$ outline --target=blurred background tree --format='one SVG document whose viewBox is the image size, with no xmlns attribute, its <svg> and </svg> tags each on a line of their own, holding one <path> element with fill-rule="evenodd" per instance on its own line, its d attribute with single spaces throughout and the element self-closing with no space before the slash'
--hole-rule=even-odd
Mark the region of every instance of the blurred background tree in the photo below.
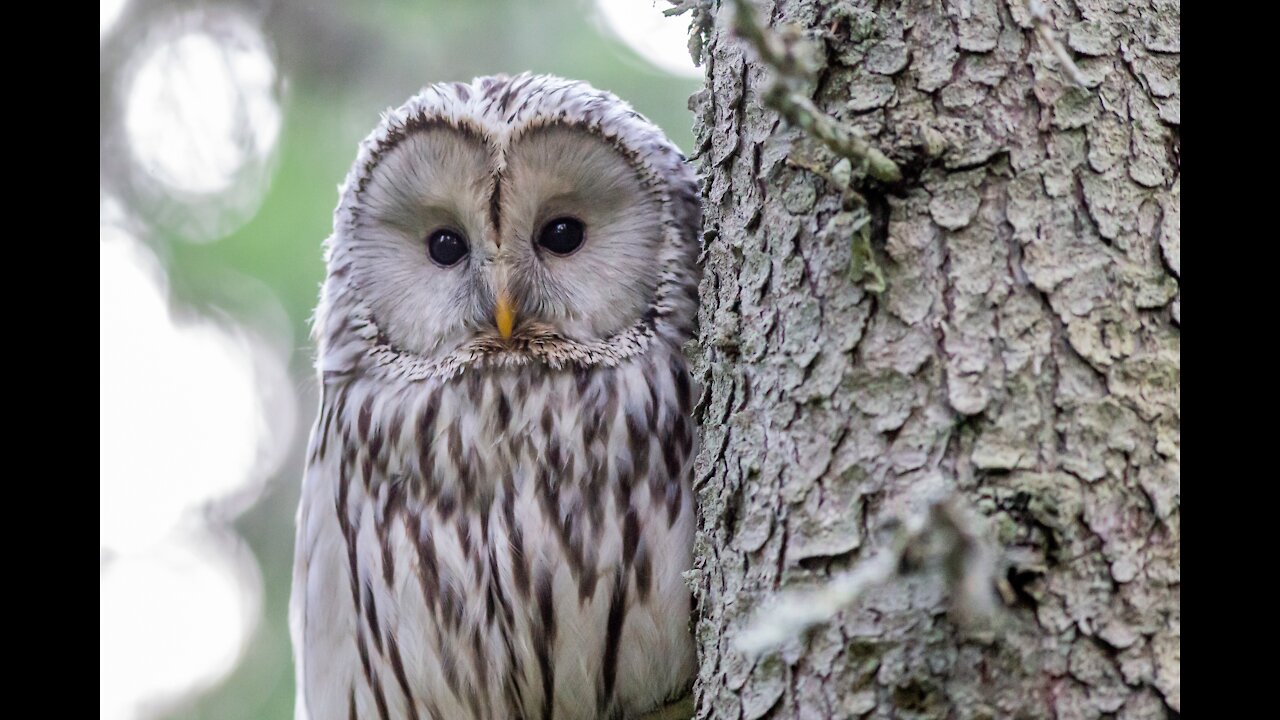
<svg viewBox="0 0 1280 720">
<path fill-rule="evenodd" d="M 687 100 L 701 78 L 685 51 L 686 18 L 663 18 L 661 6 L 645 0 L 557 0 L 212 2 L 102 1 L 100 85 L 101 329 L 101 685 L 103 718 L 292 718 L 294 682 L 287 623 L 295 512 L 305 438 L 316 403 L 308 322 L 323 274 L 321 243 L 330 231 L 337 190 L 361 141 L 384 109 L 398 105 L 427 83 L 530 70 L 586 80 L 631 102 L 687 151 L 693 141 Z"/>
</svg>

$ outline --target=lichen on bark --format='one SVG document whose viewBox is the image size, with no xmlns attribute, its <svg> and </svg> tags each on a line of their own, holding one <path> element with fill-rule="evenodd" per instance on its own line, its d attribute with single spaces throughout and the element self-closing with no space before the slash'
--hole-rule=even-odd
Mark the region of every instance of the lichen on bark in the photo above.
<svg viewBox="0 0 1280 720">
<path fill-rule="evenodd" d="M 699 354 L 701 446 L 694 479 L 701 515 L 693 570 L 701 667 L 696 685 L 697 717 L 1150 718 L 1180 713 L 1180 434 L 1179 9 L 1176 1 L 1118 4 L 1096 0 L 1048 2 L 1045 9 L 1085 83 L 1082 88 L 1065 75 L 1021 0 L 907 0 L 903 2 L 783 0 L 753 6 L 773 26 L 792 23 L 821 46 L 818 73 L 804 88 L 815 107 L 858 131 L 904 170 L 900 183 L 877 183 L 859 167 L 843 168 L 828 146 L 784 122 L 762 102 L 770 71 L 730 33 L 726 4 L 697 4 L 707 88 L 692 98 L 706 212 Z M 871 591 L 832 623 L 757 659 L 747 660 L 732 644 L 753 613 L 781 589 L 814 587 L 884 547 L 883 521 L 911 514 L 948 492 L 981 511 L 1008 563 L 1011 621 L 994 641 L 969 637 L 948 615 L 943 579 L 919 574 Z M 883 275 L 882 293 L 856 271 L 855 251 L 866 254 Z M 869 213 L 867 247 L 852 242 L 857 211 Z M 867 201 L 865 210 L 850 205 L 849 186 Z"/>
</svg>

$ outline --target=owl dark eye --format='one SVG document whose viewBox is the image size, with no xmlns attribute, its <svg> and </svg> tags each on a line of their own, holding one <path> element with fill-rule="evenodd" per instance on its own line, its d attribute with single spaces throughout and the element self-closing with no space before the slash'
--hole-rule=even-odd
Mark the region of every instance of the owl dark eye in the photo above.
<svg viewBox="0 0 1280 720">
<path fill-rule="evenodd" d="M 560 217 L 552 220 L 545 225 L 541 231 L 538 242 L 542 247 L 557 255 L 567 255 L 577 250 L 582 244 L 584 240 L 584 228 L 582 223 L 574 218 L 566 217 Z"/>
<path fill-rule="evenodd" d="M 465 257 L 469 251 L 468 244 L 461 234 L 447 229 L 442 229 L 432 232 L 427 239 L 427 247 L 431 259 L 438 264 L 445 267 L 453 266 Z"/>
</svg>

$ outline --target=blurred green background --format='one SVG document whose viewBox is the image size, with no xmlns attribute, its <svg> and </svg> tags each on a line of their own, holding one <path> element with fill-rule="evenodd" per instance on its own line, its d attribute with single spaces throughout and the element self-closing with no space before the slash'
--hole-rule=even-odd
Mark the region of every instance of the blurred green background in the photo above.
<svg viewBox="0 0 1280 720">
<path fill-rule="evenodd" d="M 662 0 L 520 0 L 203 3 L 102 2 L 100 125 L 103 232 L 103 443 L 120 443 L 110 429 L 126 434 L 144 454 L 149 448 L 142 422 L 167 427 L 192 448 L 177 464 L 219 457 L 224 429 L 290 448 L 249 448 L 274 458 L 257 483 L 183 505 L 182 520 L 150 540 L 130 545 L 103 531 L 102 681 L 118 688 L 109 701 L 103 689 L 103 717 L 232 718 L 292 718 L 294 682 L 287 618 L 295 514 L 305 445 L 316 403 L 308 323 L 323 275 L 321 244 L 330 231 L 337 190 L 361 141 L 386 109 L 400 104 L 427 83 L 530 70 L 586 80 L 629 101 L 688 152 L 692 138 L 686 98 L 701 84 L 681 44 L 688 17 L 662 18 Z M 116 607 L 136 608 L 152 591 L 121 570 L 130 557 L 156 553 L 191 526 L 226 539 L 251 589 L 259 572 L 261 594 L 246 606 L 253 627 L 229 669 L 199 683 L 131 699 L 117 678 L 151 667 L 133 656 L 168 651 L 115 639 L 133 636 Z M 254 374 L 260 397 L 286 395 L 280 412 L 264 412 L 261 432 L 237 422 L 186 425 L 186 412 L 199 419 L 202 408 L 165 392 L 180 410 L 138 418 L 108 406 L 108 398 L 130 397 L 131 374 L 113 368 L 136 368 L 145 344 L 130 335 L 131 310 L 116 298 L 133 287 L 107 258 L 122 243 L 133 243 L 154 255 L 172 325 L 180 330 L 205 323 L 256 338 L 256 357 L 272 358 L 288 375 Z M 127 467 L 103 449 L 102 486 L 104 526 L 126 511 L 148 519 L 155 487 L 182 486 L 181 472 Z M 230 125 L 215 123 L 218 107 L 174 112 L 183 103 L 221 98 L 198 68 L 182 67 L 205 52 L 195 43 L 174 51 L 173 41 L 195 33 L 232 47 L 220 57 L 222 76 L 246 85 Z M 233 172 L 215 191 L 171 182 L 186 153 L 197 157 L 220 128 L 241 149 L 203 158 L 208 166 Z M 616 31 L 607 19 L 618 3 L 662 28 L 659 33 L 630 18 Z M 252 91 L 266 87 L 266 119 L 255 126 Z M 191 619 L 158 634 L 181 646 Z M 253 58 L 264 54 L 274 66 L 264 82 Z M 148 84 L 147 68 L 159 68 L 159 90 Z M 139 473 L 160 474 L 139 486 Z"/>
</svg>

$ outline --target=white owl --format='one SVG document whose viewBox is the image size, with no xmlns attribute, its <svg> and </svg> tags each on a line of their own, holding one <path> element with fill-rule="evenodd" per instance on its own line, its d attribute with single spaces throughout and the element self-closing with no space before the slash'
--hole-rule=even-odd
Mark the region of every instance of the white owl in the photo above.
<svg viewBox="0 0 1280 720">
<path fill-rule="evenodd" d="M 344 184 L 327 248 L 328 271 L 314 325 L 323 400 L 311 438 L 299 512 L 291 619 L 298 683 L 297 718 L 548 719 L 636 718 L 688 693 L 695 664 L 689 591 L 680 576 L 690 565 L 696 515 L 689 480 L 693 440 L 690 379 L 680 347 L 693 335 L 700 208 L 692 169 L 660 130 L 612 94 L 560 78 L 526 74 L 431 86 L 387 116 L 362 145 Z"/>
</svg>

